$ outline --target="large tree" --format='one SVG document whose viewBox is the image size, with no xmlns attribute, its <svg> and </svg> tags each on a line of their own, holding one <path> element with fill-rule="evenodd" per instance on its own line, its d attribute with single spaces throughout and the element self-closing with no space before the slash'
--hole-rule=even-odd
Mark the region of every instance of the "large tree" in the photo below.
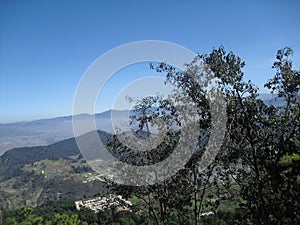
<svg viewBox="0 0 300 225">
<path fill-rule="evenodd" d="M 167 126 L 168 134 L 163 143 L 151 152 L 134 153 L 117 141 L 112 146 L 119 153 L 126 152 L 126 157 L 122 160 L 138 165 L 150 164 L 168 156 L 176 144 L 181 131 L 169 129 L 174 122 L 177 128 L 184 124 L 176 108 L 188 107 L 186 99 L 190 98 L 197 109 L 198 119 L 195 126 L 199 134 L 197 139 L 198 145 L 185 167 L 176 174 L 163 182 L 145 187 L 137 188 L 122 187 L 122 191 L 126 190 L 142 199 L 151 218 L 158 224 L 182 223 L 189 224 L 202 224 L 205 220 L 200 216 L 203 212 L 212 211 L 217 212 L 219 201 L 211 202 L 208 198 L 213 198 L 210 189 L 214 189 L 215 195 L 218 186 L 223 185 L 227 187 L 234 183 L 239 185 L 244 202 L 239 209 L 243 214 L 236 213 L 236 219 L 231 222 L 243 224 L 294 224 L 299 223 L 299 167 L 300 160 L 299 151 L 300 140 L 299 103 L 299 91 L 300 79 L 299 71 L 293 69 L 291 60 L 292 50 L 287 48 L 278 51 L 273 68 L 277 70 L 275 77 L 266 83 L 266 87 L 270 88 L 275 97 L 283 100 L 284 104 L 277 106 L 265 104 L 259 97 L 257 87 L 249 81 L 244 81 L 243 68 L 246 64 L 232 52 L 227 53 L 222 46 L 208 54 L 198 55 L 191 63 L 186 65 L 186 71 L 180 71 L 164 62 L 150 67 L 166 74 L 167 81 L 174 85 L 177 89 L 169 98 L 151 97 L 140 100 L 136 106 L 136 113 L 132 118 L 138 125 L 138 133 L 147 138 L 151 124 L 154 118 L 161 118 Z M 204 170 L 199 169 L 199 164 L 207 146 L 208 140 L 211 135 L 212 123 L 211 106 L 208 99 L 211 89 L 210 75 L 212 75 L 219 91 L 227 103 L 227 130 L 221 150 L 213 163 Z M 207 76 L 203 83 L 196 81 L 197 76 Z"/>
</svg>

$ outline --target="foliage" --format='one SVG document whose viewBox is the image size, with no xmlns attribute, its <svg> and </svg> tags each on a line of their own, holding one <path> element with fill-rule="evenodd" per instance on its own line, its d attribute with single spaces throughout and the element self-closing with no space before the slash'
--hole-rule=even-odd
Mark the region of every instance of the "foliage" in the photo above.
<svg viewBox="0 0 300 225">
<path fill-rule="evenodd" d="M 74 214 L 70 215 L 64 214 L 55 214 L 51 220 L 47 220 L 42 216 L 38 216 L 35 214 L 33 214 L 33 209 L 29 207 L 25 207 L 18 208 L 15 212 L 15 213 L 14 217 L 8 217 L 5 222 L 8 225 L 14 225 L 18 224 L 23 225 L 40 225 L 44 224 L 49 225 L 78 225 L 80 224 L 80 220 L 78 219 L 78 215 Z"/>
<path fill-rule="evenodd" d="M 290 57 L 293 51 L 289 48 L 279 50 L 273 68 L 277 69 L 275 77 L 267 82 L 265 86 L 271 89 L 272 93 L 285 100 L 284 106 L 267 106 L 258 96 L 258 89 L 250 81 L 244 82 L 242 69 L 245 64 L 240 58 L 231 52 L 227 54 L 224 47 L 218 49 L 213 49 L 212 53 L 197 56 L 194 61 L 186 65 L 186 71 L 179 71 L 171 65 L 164 63 L 150 66 L 158 72 L 166 73 L 167 80 L 180 90 L 184 91 L 191 98 L 198 108 L 198 112 L 201 119 L 199 125 L 200 132 L 199 143 L 199 149 L 195 151 L 191 159 L 187 164 L 184 169 L 171 178 L 161 183 L 142 188 L 121 187 L 121 192 L 136 196 L 145 203 L 144 208 L 156 224 L 182 223 L 180 219 L 175 217 L 179 215 L 178 209 L 183 212 L 182 219 L 187 224 L 196 224 L 205 223 L 205 219 L 199 217 L 202 212 L 209 211 L 217 212 L 219 204 L 217 200 L 213 206 L 206 203 L 211 201 L 210 188 L 223 184 L 227 189 L 233 179 L 240 187 L 240 193 L 243 198 L 239 211 L 235 216 L 246 224 L 284 224 L 299 223 L 299 195 L 299 140 L 300 136 L 299 93 L 300 78 L 299 71 L 293 70 Z M 211 71 L 216 78 L 218 86 L 227 102 L 227 132 L 221 151 L 214 162 L 204 171 L 198 171 L 198 163 L 202 155 L 210 129 L 210 115 L 207 97 L 207 84 L 201 85 L 194 80 L 196 76 L 204 74 Z M 158 96 L 140 100 L 137 105 L 137 110 L 142 109 L 140 115 L 133 118 L 141 131 L 145 126 L 148 133 L 152 118 L 162 118 L 169 125 L 169 120 L 174 121 L 181 127 L 181 122 L 177 113 L 166 101 Z M 184 105 L 184 96 L 176 91 L 171 97 L 177 105 Z M 166 150 L 169 145 L 166 142 L 164 146 L 158 146 L 159 152 L 164 158 L 169 154 Z M 136 162 L 137 158 L 128 153 L 125 160 L 132 163 Z M 176 133 L 168 132 L 172 137 L 169 141 L 177 138 Z M 153 108 L 159 108 L 158 113 L 153 113 Z M 118 145 L 118 152 L 122 152 L 122 146 Z M 165 115 L 160 114 L 165 111 Z"/>
</svg>

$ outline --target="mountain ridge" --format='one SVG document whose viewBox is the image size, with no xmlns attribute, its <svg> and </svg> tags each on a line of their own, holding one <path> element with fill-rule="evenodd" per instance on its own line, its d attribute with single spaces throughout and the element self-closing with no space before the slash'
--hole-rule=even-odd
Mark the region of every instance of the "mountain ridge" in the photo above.
<svg viewBox="0 0 300 225">
<path fill-rule="evenodd" d="M 95 117 L 96 129 L 105 131 L 109 133 L 113 133 L 114 131 L 111 123 L 111 119 L 112 111 L 116 119 L 120 119 L 125 120 L 128 116 L 128 110 L 109 110 L 104 112 L 95 114 L 80 114 L 73 117 L 72 115 L 68 116 L 57 117 L 53 118 L 19 122 L 16 123 L 0 124 L 0 156 L 6 151 L 14 148 L 21 147 L 28 147 L 46 145 L 52 144 L 59 141 L 69 138 L 74 137 L 72 121 L 74 118 L 78 121 L 84 124 L 86 120 Z M 95 130 L 95 127 L 90 127 L 89 131 Z M 80 134 L 87 133 L 85 132 Z"/>
<path fill-rule="evenodd" d="M 0 177 L 5 178 L 3 179 L 8 179 L 20 172 L 20 171 L 25 164 L 31 164 L 35 162 L 47 159 L 50 160 L 58 160 L 62 158 L 65 159 L 71 156 L 77 155 L 81 155 L 76 142 L 76 140 L 73 136 L 73 138 L 66 139 L 50 145 L 44 146 L 23 147 L 19 148 L 15 148 L 7 151 L 2 155 L 0 157 Z M 103 143 L 107 143 L 107 141 L 113 136 L 105 131 L 101 131 L 97 131 L 99 137 Z M 86 138 L 86 136 L 91 135 L 92 137 L 94 130 L 77 138 Z"/>
<path fill-rule="evenodd" d="M 129 110 L 114 110 L 110 109 L 101 113 L 91 114 L 84 113 L 73 116 L 72 115 L 28 121 L 2 124 L 0 122 L 0 156 L 6 151 L 18 147 L 26 147 L 48 145 L 74 136 L 72 120 L 75 119 L 85 125 L 85 121 L 93 116 L 95 119 L 96 129 L 105 131 L 109 133 L 114 133 L 114 129 L 111 120 L 112 113 L 116 118 L 118 120 L 126 121 L 130 112 Z M 276 98 L 276 96 L 271 94 L 262 93 L 258 96 L 268 105 L 273 105 L 277 106 L 283 104 L 284 99 L 280 98 Z M 89 131 L 95 130 L 94 127 L 88 127 Z M 85 129 L 79 135 L 86 133 Z"/>
</svg>

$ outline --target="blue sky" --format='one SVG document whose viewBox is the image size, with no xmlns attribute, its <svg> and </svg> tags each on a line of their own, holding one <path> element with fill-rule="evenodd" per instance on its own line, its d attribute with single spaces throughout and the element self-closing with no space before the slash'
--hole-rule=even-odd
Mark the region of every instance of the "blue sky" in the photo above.
<svg viewBox="0 0 300 225">
<path fill-rule="evenodd" d="M 208 53 L 214 47 L 224 45 L 227 51 L 232 51 L 246 61 L 245 78 L 250 79 L 260 87 L 265 81 L 273 76 L 275 72 L 271 68 L 277 50 L 286 46 L 294 48 L 294 61 L 296 70 L 300 68 L 300 45 L 299 41 L 300 31 L 299 2 L 295 1 L 247 1 L 243 0 L 235 1 L 129 1 L 57 1 L 30 1 L 0 0 L 0 122 L 9 122 L 67 115 L 71 115 L 74 95 L 81 77 L 92 62 L 107 51 L 120 45 L 139 40 L 160 40 L 173 42 L 200 53 Z M 118 87 L 138 76 L 154 75 L 139 65 L 133 70 L 135 74 L 129 74 L 130 69 L 124 70 L 119 79 L 112 80 L 110 88 L 107 88 L 106 102 L 96 108 L 98 112 L 109 109 L 112 97 L 118 91 Z M 262 87 L 261 92 L 265 91 Z"/>
</svg>

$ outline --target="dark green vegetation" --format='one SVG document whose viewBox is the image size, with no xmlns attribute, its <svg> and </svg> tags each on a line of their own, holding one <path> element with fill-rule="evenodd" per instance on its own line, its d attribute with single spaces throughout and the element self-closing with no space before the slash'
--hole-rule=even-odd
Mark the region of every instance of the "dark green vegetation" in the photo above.
<svg viewBox="0 0 300 225">
<path fill-rule="evenodd" d="M 81 225 L 90 224 L 142 224 L 147 221 L 150 221 L 145 224 L 151 224 L 151 221 L 141 214 L 136 213 L 127 211 L 121 211 L 119 212 L 114 209 L 107 211 L 97 213 L 97 214 L 89 210 L 85 210 L 77 211 L 75 208 L 74 202 L 66 201 L 67 202 L 62 202 L 50 204 L 45 205 L 38 208 L 24 207 L 19 208 L 13 212 L 5 212 L 5 219 L 4 224 L 33 224 L 72 225 L 83 224 Z"/>
<path fill-rule="evenodd" d="M 26 221 L 36 221 L 23 224 L 46 224 L 53 220 L 53 224 L 133 224 L 197 224 L 263 224 L 267 225 L 300 224 L 299 192 L 300 188 L 300 93 L 300 72 L 293 69 L 291 59 L 292 51 L 289 47 L 278 51 L 273 67 L 277 74 L 265 84 L 275 96 L 284 100 L 283 104 L 277 105 L 267 105 L 259 98 L 256 87 L 249 81 L 244 82 L 242 69 L 245 64 L 242 60 L 231 52 L 227 54 L 222 46 L 207 55 L 199 55 L 192 63 L 188 64 L 185 71 L 178 71 L 171 66 L 164 63 L 150 66 L 159 72 L 166 73 L 167 80 L 187 93 L 199 109 L 200 121 L 197 125 L 201 132 L 198 142 L 199 149 L 195 149 L 193 156 L 181 171 L 164 181 L 153 185 L 138 187 L 113 184 L 109 184 L 110 191 L 119 194 L 131 200 L 134 204 L 131 212 L 117 212 L 113 209 L 95 214 L 85 210 L 77 212 L 72 203 L 62 203 L 48 204 L 35 209 L 21 208 L 12 212 L 4 211 L 5 220 L 7 224 L 19 224 Z M 139 131 L 147 130 L 154 117 L 163 118 L 169 129 L 164 140 L 154 151 L 137 153 L 125 147 L 115 138 L 109 139 L 108 146 L 114 154 L 122 160 L 137 165 L 151 164 L 167 157 L 178 142 L 181 131 L 169 128 L 175 123 L 180 128 L 182 120 L 171 103 L 159 97 L 142 98 L 136 106 L 137 113 L 131 117 L 138 125 Z M 220 151 L 213 163 L 204 170 L 199 170 L 199 163 L 203 155 L 211 129 L 211 117 L 206 88 L 195 82 L 194 77 L 202 71 L 201 63 L 207 65 L 206 70 L 212 71 L 217 78 L 218 85 L 227 103 L 227 121 L 226 134 Z M 48 174 L 51 174 L 51 165 L 66 164 L 64 160 L 74 160 L 69 166 L 76 168 L 83 167 L 80 157 L 76 159 L 69 156 L 65 159 L 61 158 L 49 161 L 42 157 L 40 164 L 48 164 Z M 2 185 L 14 178 L 5 168 L 9 166 L 14 167 L 9 158 L 1 158 L 2 168 Z M 177 92 L 173 97 L 178 105 L 185 106 L 184 96 Z M 20 171 L 28 171 L 28 166 L 34 175 L 36 171 L 31 165 L 24 163 Z M 73 172 L 79 176 L 85 173 L 88 167 L 84 167 Z M 72 221 L 63 223 L 62 220 Z M 8 187 L 7 192 L 12 189 Z"/>
</svg>

